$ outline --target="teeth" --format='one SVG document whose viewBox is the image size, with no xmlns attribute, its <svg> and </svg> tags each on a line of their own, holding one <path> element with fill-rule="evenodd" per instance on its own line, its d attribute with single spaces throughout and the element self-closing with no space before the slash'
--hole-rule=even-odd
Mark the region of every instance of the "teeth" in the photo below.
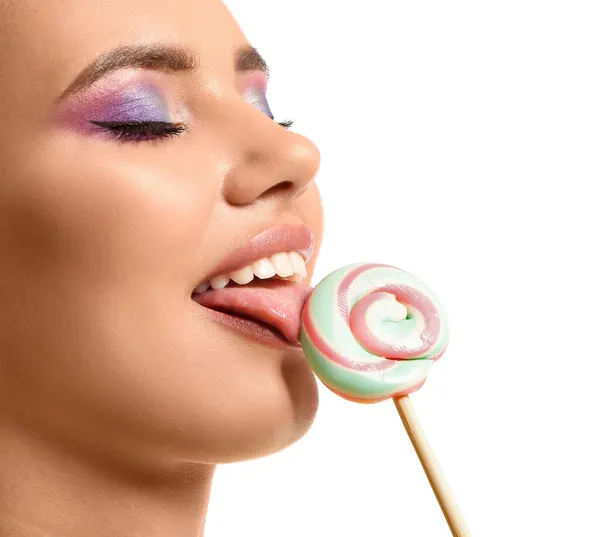
<svg viewBox="0 0 600 537">
<path fill-rule="evenodd" d="M 304 278 L 308 277 L 307 276 L 306 266 L 305 265 L 304 260 L 300 254 L 296 252 L 291 252 L 288 254 L 292 266 L 294 271 L 294 273 L 298 274 Z"/>
<path fill-rule="evenodd" d="M 289 254 L 285 253 L 280 253 L 273 255 L 270 259 L 275 271 L 279 276 L 284 277 L 292 276 L 294 274 L 294 270 L 291 263 L 289 258 Z"/>
<path fill-rule="evenodd" d="M 229 282 L 230 280 L 231 279 L 227 276 L 220 275 L 210 280 L 210 286 L 214 289 L 219 289 L 224 288 Z"/>
<path fill-rule="evenodd" d="M 254 272 L 250 266 L 247 266 L 239 270 L 235 271 L 230 274 L 231 279 L 236 283 L 242 285 L 248 283 L 254 279 Z"/>
<path fill-rule="evenodd" d="M 262 258 L 255 262 L 251 266 L 253 271 L 256 276 L 261 279 L 265 279 L 273 277 L 276 273 L 275 269 L 270 261 L 266 258 Z"/>
<path fill-rule="evenodd" d="M 196 287 L 194 290 L 195 293 L 201 293 L 207 290 L 210 286 L 209 282 L 204 282 Z"/>
<path fill-rule="evenodd" d="M 281 252 L 273 255 L 268 258 L 262 258 L 245 267 L 227 274 L 217 276 L 211 279 L 210 282 L 205 282 L 199 285 L 194 289 L 194 293 L 200 293 L 206 291 L 210 287 L 214 289 L 222 289 L 232 280 L 239 285 L 244 285 L 249 283 L 253 280 L 255 276 L 261 279 L 266 279 L 274 277 L 295 282 L 300 282 L 307 277 L 307 272 L 305 263 L 303 258 L 298 252 Z"/>
</svg>

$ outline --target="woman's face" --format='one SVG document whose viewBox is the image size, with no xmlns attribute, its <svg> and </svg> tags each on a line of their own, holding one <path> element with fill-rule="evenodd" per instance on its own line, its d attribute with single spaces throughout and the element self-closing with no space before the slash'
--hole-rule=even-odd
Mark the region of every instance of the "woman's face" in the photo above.
<svg viewBox="0 0 600 537">
<path fill-rule="evenodd" d="M 193 288 L 220 272 L 231 253 L 251 243 L 258 247 L 243 265 L 273 252 L 269 239 L 251 242 L 253 235 L 282 224 L 285 238 L 302 238 L 290 232 L 305 224 L 314 235 L 314 252 L 307 267 L 310 280 L 322 236 L 321 204 L 314 180 L 320 161 L 318 149 L 306 138 L 277 124 L 264 98 L 266 79 L 255 56 L 236 52 L 250 45 L 220 0 L 62 0 L 58 2 L 4 2 L 0 12 L 0 410 L 5 418 L 33 429 L 48 438 L 104 453 L 134 453 L 137 460 L 167 457 L 204 462 L 225 462 L 265 455 L 286 446 L 307 432 L 317 407 L 316 382 L 299 348 L 251 338 L 242 320 L 218 314 L 192 299 Z M 245 301 L 251 310 L 266 296 L 276 305 L 279 286 L 293 286 L 276 280 L 272 292 L 215 296 L 212 306 Z M 299 302 L 288 289 L 281 296 L 283 313 L 271 309 L 271 315 L 296 316 Z M 154 122 L 155 131 L 123 132 L 122 122 Z M 119 46 L 119 53 L 77 76 L 89 63 Z M 292 241 L 282 251 L 309 249 L 310 245 Z M 188 56 L 176 48 L 198 57 L 191 71 Z M 295 317 L 283 321 L 295 331 Z M 136 63 L 137 67 L 119 66 L 123 61 Z M 241 268 L 239 257 L 230 268 Z"/>
</svg>

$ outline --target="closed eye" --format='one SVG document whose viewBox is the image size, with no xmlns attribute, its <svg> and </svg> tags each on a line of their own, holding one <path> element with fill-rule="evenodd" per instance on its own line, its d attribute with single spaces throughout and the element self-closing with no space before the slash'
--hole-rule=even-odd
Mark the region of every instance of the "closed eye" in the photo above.
<svg viewBox="0 0 600 537">
<path fill-rule="evenodd" d="M 185 124 L 157 121 L 147 121 L 135 122 L 131 121 L 125 122 L 115 122 L 91 121 L 91 123 L 101 127 L 110 133 L 115 139 L 123 139 L 126 141 L 141 141 L 178 136 L 187 130 Z"/>
</svg>

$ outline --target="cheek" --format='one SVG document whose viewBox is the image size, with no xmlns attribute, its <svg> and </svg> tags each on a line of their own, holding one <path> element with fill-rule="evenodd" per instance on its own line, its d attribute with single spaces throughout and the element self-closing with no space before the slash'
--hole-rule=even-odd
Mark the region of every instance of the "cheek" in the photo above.
<svg viewBox="0 0 600 537">
<path fill-rule="evenodd" d="M 9 154 L 3 164 L 2 210 L 0 215 L 2 272 L 0 307 L 0 324 L 6 327 L 16 368 L 25 368 L 43 384 L 45 378 L 70 377 L 80 370 L 73 364 L 88 359 L 98 371 L 104 366 L 108 375 L 113 361 L 156 348 L 157 356 L 172 344 L 171 354 L 178 352 L 177 325 L 189 300 L 188 290 L 202 239 L 214 202 L 217 182 L 199 165 L 192 168 L 164 148 L 165 157 L 156 156 L 161 150 L 149 148 L 126 149 L 110 144 L 91 143 L 79 138 L 55 136 L 36 146 L 21 145 L 22 154 Z M 123 158 L 135 152 L 136 158 Z"/>
<path fill-rule="evenodd" d="M 188 289 L 211 213 L 218 183 L 211 167 L 181 159 L 163 147 L 164 157 L 157 156 L 160 150 L 140 147 L 134 150 L 57 136 L 20 155 L 12 154 L 3 164 L 3 179 L 0 256 L 3 262 L 0 284 L 0 324 L 3 328 L 0 350 L 15 398 L 24 397 L 35 415 L 51 424 L 68 417 L 79 426 L 90 421 L 89 416 L 78 415 L 76 408 L 87 409 L 128 420 L 122 409 L 131 408 L 131 426 L 142 400 L 148 402 L 150 392 L 156 404 L 147 410 L 154 417 L 189 379 L 202 379 L 200 363 L 182 360 L 187 351 L 185 313 L 189 303 Z M 202 392 L 190 388 L 187 402 L 198 405 Z"/>
<path fill-rule="evenodd" d="M 148 144 L 131 144 L 121 147 L 115 144 L 57 136 L 44 147 L 39 147 L 25 159 L 16 159 L 9 174 L 11 187 L 6 194 L 7 210 L 12 212 L 9 234 L 17 249 L 35 253 L 36 264 L 59 265 L 47 284 L 63 276 L 76 276 L 76 281 L 82 281 L 81 274 L 90 284 L 119 285 L 128 280 L 139 288 L 160 280 L 167 286 L 177 279 L 182 286 L 201 247 L 201 241 L 211 215 L 218 183 L 217 171 L 200 157 L 190 162 L 189 149 Z"/>
<path fill-rule="evenodd" d="M 310 276 L 312 276 L 316 262 L 317 262 L 323 236 L 324 224 L 324 215 L 321 197 L 316 183 L 313 181 L 307 188 L 295 201 L 295 206 L 299 215 L 309 227 L 313 233 L 315 238 L 315 251 L 307 267 Z"/>
</svg>

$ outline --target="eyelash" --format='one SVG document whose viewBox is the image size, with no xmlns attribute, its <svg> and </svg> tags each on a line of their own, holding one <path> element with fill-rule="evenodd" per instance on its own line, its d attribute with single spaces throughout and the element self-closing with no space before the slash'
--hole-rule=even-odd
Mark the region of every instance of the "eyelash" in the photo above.
<svg viewBox="0 0 600 537">
<path fill-rule="evenodd" d="M 124 139 L 127 141 L 142 141 L 177 136 L 185 131 L 185 127 L 183 123 L 175 123 L 155 121 L 127 122 L 113 122 L 91 121 L 94 124 L 104 128 L 112 134 L 115 139 Z"/>
<path fill-rule="evenodd" d="M 124 139 L 127 141 L 147 141 L 155 139 L 161 139 L 180 135 L 187 129 L 183 123 L 175 123 L 155 121 L 131 122 L 112 122 L 92 121 L 90 122 L 108 130 L 117 139 Z M 282 122 L 278 122 L 279 125 L 287 129 L 292 126 L 293 120 L 286 120 Z"/>
</svg>

